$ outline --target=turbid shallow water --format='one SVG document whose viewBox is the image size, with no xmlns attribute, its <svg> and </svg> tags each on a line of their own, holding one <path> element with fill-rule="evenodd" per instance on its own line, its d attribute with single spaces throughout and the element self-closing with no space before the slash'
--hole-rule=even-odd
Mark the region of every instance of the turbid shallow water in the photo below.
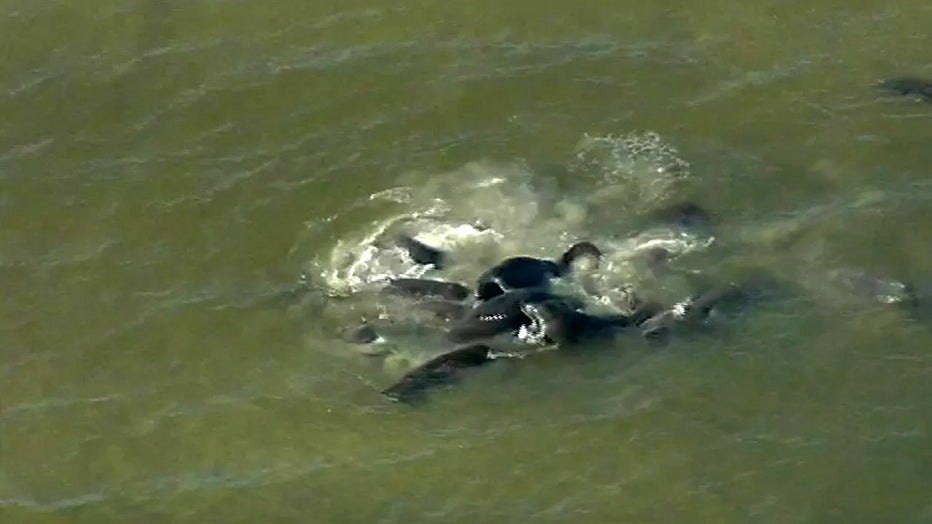
<svg viewBox="0 0 932 524">
<path fill-rule="evenodd" d="M 932 321 L 851 292 L 828 276 L 847 267 L 884 278 L 932 282 L 932 105 L 875 91 L 875 81 L 895 74 L 932 75 L 929 2 L 663 2 L 454 2 L 10 1 L 0 8 L 0 330 L 0 509 L 5 523 L 114 522 L 932 522 Z M 334 341 L 335 325 L 357 316 L 366 303 L 281 294 L 303 270 L 319 285 L 340 285 L 360 240 L 394 217 L 444 203 L 449 223 L 494 222 L 502 236 L 499 249 L 555 254 L 575 236 L 592 235 L 622 251 L 634 216 L 656 202 L 692 197 L 722 218 L 715 246 L 683 259 L 684 267 L 727 275 L 744 267 L 764 267 L 800 285 L 794 299 L 762 306 L 711 335 L 675 340 L 658 352 L 633 339 L 583 356 L 544 354 L 479 373 L 414 410 L 386 403 L 376 392 L 396 379 L 400 363 L 360 356 Z M 500 192 L 476 190 L 476 183 L 497 178 L 508 180 Z M 654 175 L 658 166 L 676 167 L 676 184 Z M 458 269 L 466 276 L 480 267 L 476 259 Z"/>
</svg>

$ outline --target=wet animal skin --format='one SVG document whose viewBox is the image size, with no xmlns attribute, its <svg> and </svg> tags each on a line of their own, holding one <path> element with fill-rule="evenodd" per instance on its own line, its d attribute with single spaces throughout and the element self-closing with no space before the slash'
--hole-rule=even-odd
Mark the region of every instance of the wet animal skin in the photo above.
<svg viewBox="0 0 932 524">
<path fill-rule="evenodd" d="M 541 291 L 518 290 L 506 293 L 486 303 L 492 305 L 495 311 L 505 311 L 490 316 L 480 313 L 472 314 L 450 330 L 452 341 L 465 341 L 489 338 L 499 333 L 519 330 L 522 326 L 527 327 L 528 335 L 536 344 L 570 346 L 598 337 L 611 335 L 621 329 L 634 325 L 659 312 L 659 307 L 650 306 L 632 316 L 618 315 L 591 315 L 577 310 L 576 305 L 560 296 Z M 433 358 L 411 370 L 392 386 L 382 392 L 388 397 L 399 402 L 412 402 L 429 389 L 447 385 L 458 378 L 467 369 L 485 366 L 494 360 L 492 348 L 481 341 L 472 344 L 456 347 Z"/>
<path fill-rule="evenodd" d="M 391 280 L 382 292 L 414 299 L 414 306 L 431 310 L 448 320 L 447 338 L 454 347 L 411 370 L 383 393 L 394 400 L 405 402 L 432 388 L 455 380 L 467 369 L 484 366 L 494 359 L 490 339 L 502 334 L 511 334 L 533 345 L 570 347 L 601 337 L 609 337 L 622 330 L 638 327 L 645 338 L 660 339 L 676 326 L 704 319 L 715 306 L 741 293 L 733 286 L 713 288 L 669 309 L 650 303 L 637 307 L 632 315 L 594 315 L 583 312 L 583 302 L 549 292 L 549 280 L 569 274 L 576 259 L 590 256 L 598 263 L 603 254 L 595 245 L 589 242 L 578 242 L 556 260 L 520 256 L 507 258 L 483 273 L 478 280 L 474 296 L 477 301 L 470 307 L 466 301 L 471 293 L 463 284 L 430 279 L 400 278 Z M 701 207 L 687 202 L 669 206 L 652 214 L 651 221 L 688 227 L 707 226 L 713 221 Z M 398 235 L 398 243 L 415 262 L 441 267 L 447 256 L 440 250 L 427 245 L 406 234 Z M 378 334 L 369 327 L 355 331 L 355 338 L 361 344 L 378 339 Z"/>
<path fill-rule="evenodd" d="M 416 298 L 429 297 L 434 297 L 446 300 L 461 301 L 466 299 L 469 295 L 469 290 L 464 286 L 460 284 L 438 280 L 430 279 L 408 278 L 397 278 L 390 280 L 388 284 L 383 290 L 383 292 Z"/>
<path fill-rule="evenodd" d="M 595 316 L 582 312 L 583 303 L 547 292 L 551 279 L 565 276 L 571 271 L 575 260 L 589 256 L 598 265 L 603 255 L 600 249 L 590 242 L 583 241 L 573 245 L 556 260 L 524 256 L 508 257 L 483 273 L 478 279 L 474 296 L 476 303 L 470 308 L 465 302 L 470 292 L 461 284 L 431 279 L 400 278 L 391 280 L 382 292 L 415 299 L 415 307 L 431 309 L 451 322 L 446 338 L 456 346 L 410 371 L 397 383 L 383 392 L 394 400 L 404 401 L 436 385 L 447 383 L 460 375 L 464 369 L 483 366 L 491 360 L 491 350 L 484 342 L 498 335 L 509 333 L 516 335 L 522 330 L 538 344 L 571 345 L 636 324 L 660 312 L 660 307 L 639 310 L 633 317 L 622 315 Z M 404 233 L 396 236 L 397 244 L 417 263 L 441 268 L 445 265 L 447 254 Z M 678 222 L 702 209 L 697 206 L 677 206 L 660 218 Z M 352 341 L 365 344 L 378 339 L 378 335 L 369 325 L 350 332 Z"/>
<path fill-rule="evenodd" d="M 595 260 L 597 266 L 603 254 L 592 242 L 585 241 L 572 245 L 557 261 L 526 256 L 511 257 L 505 259 L 482 274 L 478 280 L 475 296 L 477 300 L 489 300 L 510 290 L 532 288 L 543 288 L 547 286 L 551 278 L 558 278 L 566 275 L 571 271 L 573 263 L 578 259 L 588 256 Z"/>
<path fill-rule="evenodd" d="M 406 233 L 400 233 L 396 238 L 398 245 L 403 248 L 416 263 L 426 265 L 432 265 L 437 269 L 443 269 L 446 256 L 444 252 L 421 242 Z"/>
<path fill-rule="evenodd" d="M 537 289 L 521 289 L 498 295 L 490 300 L 478 303 L 475 307 L 466 311 L 462 317 L 454 321 L 448 330 L 447 337 L 452 343 L 461 343 L 490 338 L 503 333 L 516 332 L 524 325 L 528 324 L 530 320 L 522 310 L 522 305 L 550 300 L 569 300 L 546 291 Z M 582 303 L 573 303 L 580 308 Z"/>
<path fill-rule="evenodd" d="M 383 395 L 394 401 L 410 403 L 419 399 L 426 390 L 451 384 L 457 380 L 464 370 L 483 366 L 493 361 L 491 354 L 491 348 L 482 344 L 476 344 L 458 348 L 441 354 L 408 372 L 396 383 L 382 391 Z"/>
<path fill-rule="evenodd" d="M 427 279 L 393 279 L 384 292 L 414 298 L 418 306 L 433 310 L 450 322 L 447 337 L 454 347 L 413 368 L 394 384 L 381 392 L 387 397 L 400 402 L 413 402 L 428 390 L 454 382 L 470 369 L 483 367 L 496 360 L 490 339 L 502 333 L 521 334 L 533 344 L 575 347 L 586 341 L 634 328 L 647 340 L 663 340 L 673 331 L 703 323 L 715 310 L 757 301 L 776 282 L 778 288 L 785 283 L 743 278 L 737 283 L 699 285 L 700 292 L 668 308 L 652 303 L 642 306 L 631 315 L 592 315 L 582 311 L 582 304 L 547 291 L 550 279 L 567 275 L 576 259 L 589 255 L 599 262 L 602 252 L 590 242 L 580 242 L 572 247 L 556 261 L 523 256 L 507 258 L 480 276 L 473 296 L 478 300 L 471 308 L 467 301 L 471 291 L 463 284 Z M 840 275 L 852 288 L 883 302 L 904 305 L 917 311 L 919 302 L 915 287 L 901 282 L 883 280 L 859 273 Z M 697 205 L 685 201 L 653 212 L 646 217 L 646 224 L 660 223 L 690 228 L 715 226 L 715 220 Z M 446 262 L 446 254 L 407 235 L 400 235 L 397 242 L 415 262 L 442 268 Z M 885 80 L 879 86 L 902 96 L 915 96 L 932 103 L 932 82 L 906 77 Z M 381 339 L 376 330 L 367 325 L 348 332 L 350 340 L 367 345 Z M 661 249 L 647 253 L 647 264 L 654 272 L 661 273 L 671 253 Z"/>
</svg>

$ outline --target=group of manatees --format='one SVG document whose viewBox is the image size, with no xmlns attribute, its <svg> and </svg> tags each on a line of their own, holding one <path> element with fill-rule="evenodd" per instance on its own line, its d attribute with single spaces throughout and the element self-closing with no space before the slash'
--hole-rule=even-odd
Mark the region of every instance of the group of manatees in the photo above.
<svg viewBox="0 0 932 524">
<path fill-rule="evenodd" d="M 435 279 L 413 278 L 390 278 L 381 293 L 402 298 L 410 306 L 430 313 L 440 324 L 450 349 L 410 371 L 382 393 L 394 400 L 411 401 L 430 386 L 452 382 L 464 369 L 479 367 L 508 356 L 525 355 L 544 348 L 568 349 L 599 339 L 606 340 L 623 331 L 636 331 L 651 341 L 660 341 L 672 330 L 701 322 L 718 306 L 743 303 L 760 289 L 760 281 L 706 285 L 701 291 L 667 308 L 654 301 L 641 301 L 629 287 L 625 291 L 627 313 L 595 314 L 586 311 L 586 302 L 579 297 L 555 291 L 551 280 L 570 276 L 578 262 L 586 258 L 597 269 L 604 256 L 601 248 L 588 241 L 579 241 L 554 260 L 527 256 L 512 256 L 500 261 L 480 274 L 473 289 L 459 283 Z M 394 240 L 414 264 L 444 269 L 450 255 L 403 232 L 395 235 Z M 694 203 L 677 203 L 649 214 L 656 221 L 685 227 L 710 223 L 711 219 L 704 209 Z M 377 344 L 382 337 L 378 323 L 365 322 L 342 332 L 347 341 L 358 344 Z M 668 261 L 670 253 L 656 249 L 648 255 L 655 268 Z"/>
<path fill-rule="evenodd" d="M 635 330 L 649 340 L 661 340 L 672 330 L 702 322 L 719 306 L 744 303 L 772 282 L 753 280 L 710 285 L 695 294 L 667 308 L 654 301 L 643 302 L 632 293 L 628 293 L 628 314 L 592 314 L 585 311 L 585 304 L 575 297 L 554 292 L 550 280 L 570 276 L 577 260 L 588 259 L 598 266 L 603 257 L 602 251 L 590 241 L 579 241 L 555 260 L 512 255 L 480 274 L 473 290 L 459 283 L 433 279 L 413 278 L 391 278 L 382 292 L 411 299 L 411 305 L 434 314 L 443 324 L 450 349 L 412 369 L 393 385 L 381 392 L 391 399 L 404 402 L 414 400 L 429 387 L 452 382 L 463 370 L 484 366 L 511 354 L 496 349 L 495 337 L 506 337 L 528 348 L 569 348 L 600 338 L 605 339 L 623 331 Z M 414 263 L 443 269 L 449 254 L 418 240 L 408 233 L 399 233 L 394 239 Z M 864 275 L 855 275 L 850 281 L 864 292 L 896 297 L 904 302 L 916 300 L 912 290 L 897 282 L 891 283 Z M 882 82 L 880 86 L 897 94 L 913 96 L 932 102 L 932 83 L 914 78 L 894 78 Z M 708 213 L 693 203 L 680 203 L 662 210 L 656 215 L 685 224 L 708 221 Z M 381 339 L 379 328 L 368 322 L 344 331 L 345 338 L 355 344 L 374 344 Z M 662 264 L 670 254 L 659 249 L 653 255 L 654 262 Z"/>
</svg>

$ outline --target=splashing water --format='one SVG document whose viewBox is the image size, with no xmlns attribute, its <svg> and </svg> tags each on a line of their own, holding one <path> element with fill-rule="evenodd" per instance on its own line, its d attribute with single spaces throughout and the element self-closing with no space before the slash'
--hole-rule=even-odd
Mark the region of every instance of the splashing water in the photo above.
<svg viewBox="0 0 932 524">
<path fill-rule="evenodd" d="M 375 222 L 359 234 L 339 240 L 330 252 L 311 263 L 332 294 L 347 294 L 380 287 L 388 278 L 403 277 L 441 278 L 471 285 L 482 271 L 503 258 L 520 254 L 556 258 L 574 242 L 586 239 L 596 243 L 606 254 L 604 263 L 591 277 L 586 294 L 605 307 L 618 309 L 627 301 L 626 284 L 638 278 L 631 260 L 645 250 L 661 246 L 674 256 L 708 246 L 712 240 L 691 232 L 660 227 L 645 231 L 625 231 L 625 219 L 600 220 L 600 208 L 630 214 L 657 206 L 672 193 L 675 181 L 688 176 L 688 163 L 678 157 L 675 149 L 664 143 L 657 134 L 594 137 L 586 135 L 577 148 L 571 171 L 573 188 L 548 195 L 544 181 L 523 162 L 473 162 L 451 172 L 431 177 L 426 183 L 392 188 L 366 197 L 370 200 L 387 200 L 404 205 L 403 212 Z M 443 270 L 416 264 L 391 239 L 402 230 L 448 253 L 449 264 Z M 570 278 L 572 291 L 584 291 L 585 286 Z"/>
<path fill-rule="evenodd" d="M 586 134 L 577 144 L 571 170 L 578 173 L 587 173 L 598 178 L 601 182 L 592 199 L 595 205 L 621 206 L 623 211 L 638 212 L 647 210 L 668 198 L 674 191 L 677 182 L 690 177 L 690 164 L 681 158 L 675 147 L 664 142 L 658 133 L 648 132 L 619 135 L 593 136 Z"/>
</svg>

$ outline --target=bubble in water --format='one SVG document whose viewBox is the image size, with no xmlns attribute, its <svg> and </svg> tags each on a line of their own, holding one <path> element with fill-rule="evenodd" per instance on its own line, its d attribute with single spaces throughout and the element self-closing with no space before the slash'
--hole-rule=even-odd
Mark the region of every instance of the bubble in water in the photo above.
<svg viewBox="0 0 932 524">
<path fill-rule="evenodd" d="M 690 164 L 680 157 L 676 148 L 665 142 L 654 132 L 619 135 L 593 136 L 586 134 L 576 147 L 575 158 L 571 166 L 574 172 L 600 178 L 600 186 L 593 196 L 593 201 L 601 205 L 623 206 L 632 211 L 642 211 L 656 206 L 672 193 L 677 182 L 688 177 L 690 173 Z"/>
</svg>

